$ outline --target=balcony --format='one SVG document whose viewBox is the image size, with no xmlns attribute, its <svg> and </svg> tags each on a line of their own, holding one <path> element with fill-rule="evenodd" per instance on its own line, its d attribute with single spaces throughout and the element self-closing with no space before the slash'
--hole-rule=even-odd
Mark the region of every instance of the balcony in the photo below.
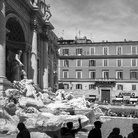
<svg viewBox="0 0 138 138">
<path fill-rule="evenodd" d="M 126 54 L 122 55 L 87 55 L 89 54 L 85 55 L 84 54 L 80 55 L 77 55 L 74 53 L 67 56 L 61 55 L 59 55 L 59 59 L 119 59 L 119 58 L 123 59 L 127 59 L 138 58 L 138 54 L 136 55 L 127 54 L 125 55 Z"/>
</svg>

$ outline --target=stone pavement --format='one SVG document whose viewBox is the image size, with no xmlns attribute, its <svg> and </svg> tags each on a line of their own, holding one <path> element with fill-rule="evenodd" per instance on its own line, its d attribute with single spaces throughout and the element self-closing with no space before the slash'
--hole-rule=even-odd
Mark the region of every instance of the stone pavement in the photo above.
<svg viewBox="0 0 138 138">
<path fill-rule="evenodd" d="M 16 138 L 16 135 L 6 135 L 0 134 L 0 138 Z"/>
</svg>

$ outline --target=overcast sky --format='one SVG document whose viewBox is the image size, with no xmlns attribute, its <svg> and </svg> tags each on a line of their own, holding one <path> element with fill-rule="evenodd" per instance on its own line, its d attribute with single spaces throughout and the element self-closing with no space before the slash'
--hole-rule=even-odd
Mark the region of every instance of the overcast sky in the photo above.
<svg viewBox="0 0 138 138">
<path fill-rule="evenodd" d="M 77 34 L 78 37 L 82 37 L 85 36 L 95 42 L 98 42 L 103 40 L 114 41 L 123 41 L 124 39 L 138 41 L 138 0 L 46 0 L 47 4 L 51 5 L 50 9 L 52 14 L 52 18 L 51 16 L 50 21 L 52 23 L 55 28 L 54 30 L 55 34 L 59 37 L 63 37 L 65 39 L 74 39 Z"/>
</svg>

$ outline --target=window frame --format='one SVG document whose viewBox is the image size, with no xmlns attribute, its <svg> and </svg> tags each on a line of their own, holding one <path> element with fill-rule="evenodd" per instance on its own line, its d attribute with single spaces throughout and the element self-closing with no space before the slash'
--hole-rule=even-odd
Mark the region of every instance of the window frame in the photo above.
<svg viewBox="0 0 138 138">
<path fill-rule="evenodd" d="M 69 49 L 65 48 L 63 48 L 63 56 L 68 56 L 69 55 Z M 65 52 L 64 54 L 64 49 L 66 51 L 67 49 L 68 52 L 67 53 Z"/>
<path fill-rule="evenodd" d="M 137 53 L 137 46 L 131 46 L 131 53 L 132 55 L 136 55 Z M 133 53 L 133 48 L 135 48 L 135 53 Z"/>
<path fill-rule="evenodd" d="M 90 52 L 89 56 L 90 55 L 95 55 L 95 47 L 91 47 L 89 49 L 89 54 Z M 93 54 L 92 53 L 92 48 L 94 52 Z"/>
<path fill-rule="evenodd" d="M 109 66 L 109 59 L 103 59 L 103 67 L 107 67 Z M 105 66 L 105 61 L 107 61 L 106 64 L 108 65 Z"/>
<path fill-rule="evenodd" d="M 137 59 L 135 58 L 133 59 L 131 59 L 131 67 L 136 67 L 137 65 Z M 135 66 L 133 66 L 133 60 L 135 60 Z"/>
<path fill-rule="evenodd" d="M 102 78 L 105 79 L 109 79 L 109 70 L 103 70 L 102 73 Z M 104 77 L 106 72 L 107 74 L 108 72 L 108 77 L 106 78 Z"/>
<path fill-rule="evenodd" d="M 63 60 L 63 67 L 69 67 L 69 60 Z M 67 61 L 67 65 L 66 66 L 65 61 Z"/>
<path fill-rule="evenodd" d="M 137 90 L 136 84 L 132 84 L 132 89 L 133 91 Z M 134 88 L 135 86 L 135 90 Z"/>
<path fill-rule="evenodd" d="M 78 67 L 82 66 L 82 60 L 81 59 L 77 59 L 76 62 L 76 67 Z M 78 61 L 80 61 L 80 66 L 78 66 Z"/>
<path fill-rule="evenodd" d="M 62 73 L 64 79 L 65 79 L 69 78 L 69 71 L 68 70 L 64 70 L 62 71 L 63 75 Z M 67 73 L 67 77 L 65 77 L 65 73 L 64 75 L 65 71 Z"/>
<path fill-rule="evenodd" d="M 76 48 L 76 55 L 80 55 L 79 56 L 83 54 L 83 49 L 81 48 Z M 79 51 L 80 49 L 80 53 Z"/>
<path fill-rule="evenodd" d="M 103 47 L 103 55 L 109 55 L 109 47 L 105 46 L 107 47 Z M 104 52 L 107 51 L 107 53 Z M 108 50 L 105 50 L 106 49 Z"/>
<path fill-rule="evenodd" d="M 130 80 L 137 80 L 138 78 L 138 70 L 130 70 Z M 136 73 L 135 75 L 135 79 L 132 75 L 132 73 Z"/>
<path fill-rule="evenodd" d="M 116 65 L 117 67 L 122 67 L 123 65 L 123 60 L 121 59 L 116 59 Z M 119 66 L 119 60 L 120 62 L 121 65 Z"/>
<path fill-rule="evenodd" d="M 124 88 L 122 84 L 117 84 L 117 90 L 121 90 L 125 89 Z M 121 88 L 122 89 L 120 89 L 120 88 Z"/>
<path fill-rule="evenodd" d="M 82 71 L 80 70 L 76 70 L 76 79 L 81 79 L 82 77 Z M 77 73 L 80 72 L 80 78 L 79 78 Z"/>
<path fill-rule="evenodd" d="M 76 84 L 76 89 L 81 89 L 82 91 L 82 84 Z M 77 86 L 78 86 L 78 87 L 77 88 Z"/>
<path fill-rule="evenodd" d="M 119 80 L 123 80 L 123 71 L 116 71 L 116 79 Z M 120 77 L 119 79 L 118 76 L 119 76 L 118 73 L 122 73 L 122 78 Z"/>
<path fill-rule="evenodd" d="M 123 54 L 123 50 L 122 46 L 117 46 L 116 49 L 116 55 L 122 55 Z M 119 47 L 121 49 L 121 53 L 120 54 Z"/>
<path fill-rule="evenodd" d="M 66 84 L 65 82 L 64 86 L 64 90 L 65 89 L 69 89 L 69 84 Z M 65 87 L 66 85 L 68 87 L 66 88 Z"/>
<path fill-rule="evenodd" d="M 89 71 L 89 77 L 90 79 L 95 79 L 96 77 L 96 71 Z M 91 77 L 91 73 L 94 73 L 94 77 L 93 78 Z"/>
<path fill-rule="evenodd" d="M 89 62 L 89 67 L 95 67 L 96 65 L 96 60 L 94 59 L 90 59 Z M 90 61 L 93 61 L 93 64 L 91 64 L 92 62 Z"/>
</svg>

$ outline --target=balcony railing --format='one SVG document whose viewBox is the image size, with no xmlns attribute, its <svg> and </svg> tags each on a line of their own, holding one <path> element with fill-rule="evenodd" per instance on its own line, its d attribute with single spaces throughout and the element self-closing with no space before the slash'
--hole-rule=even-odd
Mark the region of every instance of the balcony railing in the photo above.
<svg viewBox="0 0 138 138">
<path fill-rule="evenodd" d="M 128 59 L 138 58 L 138 54 L 136 55 L 127 54 L 121 55 L 99 55 L 101 54 L 97 55 L 99 54 L 95 55 L 82 55 L 84 54 L 80 55 L 77 55 L 73 53 L 67 56 L 61 55 L 59 55 L 59 59 L 110 59 L 108 58 L 113 59 L 120 59 L 118 58 L 124 59 L 122 58 L 126 59 L 130 58 Z"/>
</svg>

